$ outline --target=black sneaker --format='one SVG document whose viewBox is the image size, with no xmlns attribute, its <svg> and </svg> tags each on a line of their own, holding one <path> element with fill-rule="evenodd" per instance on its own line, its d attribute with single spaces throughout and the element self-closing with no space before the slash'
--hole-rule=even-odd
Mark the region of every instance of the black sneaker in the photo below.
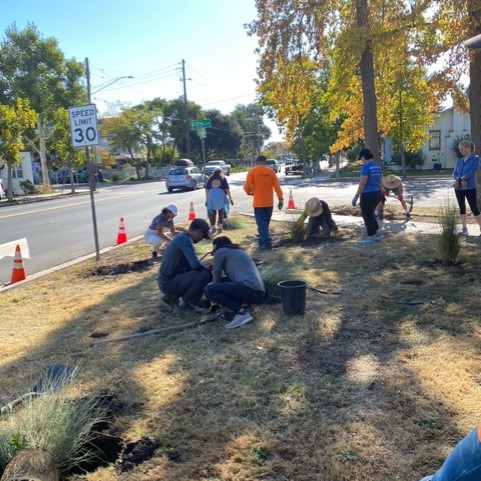
<svg viewBox="0 0 481 481">
<path fill-rule="evenodd" d="M 411 218 L 411 216 L 409 212 L 405 212 L 407 213 L 404 213 L 404 215 L 406 219 L 406 220 L 410 220 Z"/>
<path fill-rule="evenodd" d="M 156 260 L 158 259 L 158 255 L 157 251 L 153 251 L 152 254 L 152 260 Z"/>
</svg>

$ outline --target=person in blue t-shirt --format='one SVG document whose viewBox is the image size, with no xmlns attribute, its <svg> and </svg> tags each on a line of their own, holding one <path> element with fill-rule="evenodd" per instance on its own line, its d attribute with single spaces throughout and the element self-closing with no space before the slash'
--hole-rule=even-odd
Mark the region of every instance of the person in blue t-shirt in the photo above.
<svg viewBox="0 0 481 481">
<path fill-rule="evenodd" d="M 481 230 L 481 214 L 477 205 L 476 182 L 476 174 L 479 167 L 479 157 L 474 154 L 475 146 L 474 142 L 467 140 L 462 140 L 458 147 L 463 157 L 458 160 L 452 175 L 455 180 L 453 185 L 460 211 L 460 215 L 462 226 L 461 235 L 468 236 L 468 231 L 466 221 L 466 209 L 465 200 L 467 199 L 471 210 Z"/>
<path fill-rule="evenodd" d="M 359 154 L 359 158 L 364 164 L 360 172 L 360 182 L 355 196 L 352 201 L 352 206 L 356 205 L 360 196 L 360 202 L 361 212 L 367 231 L 367 237 L 359 242 L 363 244 L 370 244 L 382 238 L 382 234 L 378 232 L 379 226 L 375 214 L 376 207 L 381 200 L 382 170 L 380 166 L 374 161 L 372 152 L 366 148 L 362 148 Z"/>
<path fill-rule="evenodd" d="M 420 481 L 479 481 L 481 478 L 481 426 L 478 426 L 460 441 L 455 447 L 442 466 L 434 475 L 425 477 Z"/>
</svg>

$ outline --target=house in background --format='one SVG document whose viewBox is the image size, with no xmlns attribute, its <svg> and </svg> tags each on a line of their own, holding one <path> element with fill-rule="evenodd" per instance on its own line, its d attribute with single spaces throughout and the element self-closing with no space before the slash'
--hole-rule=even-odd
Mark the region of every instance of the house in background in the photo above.
<svg viewBox="0 0 481 481">
<path fill-rule="evenodd" d="M 24 194 L 20 186 L 20 182 L 27 180 L 33 181 L 32 154 L 29 152 L 20 152 L 19 154 L 20 162 L 13 166 L 12 173 L 12 185 L 14 194 Z M 8 186 L 7 181 L 7 167 L 6 165 L 1 171 L 0 175 L 3 181 L 4 188 L 6 191 Z"/>
<path fill-rule="evenodd" d="M 421 150 L 425 161 L 423 167 L 417 167 L 426 170 L 431 170 L 436 168 L 454 168 L 457 160 L 456 154 L 453 150 L 453 145 L 461 139 L 470 137 L 470 118 L 469 113 L 463 113 L 451 107 L 440 112 L 438 117 L 432 127 L 428 129 L 429 136 L 429 140 L 422 146 Z M 388 169 L 396 170 L 400 170 L 400 166 L 393 163 L 393 152 L 392 139 L 388 137 L 383 139 L 382 143 L 383 159 Z"/>
<path fill-rule="evenodd" d="M 441 111 L 433 126 L 429 130 L 430 139 L 422 146 L 422 151 L 426 160 L 422 168 L 425 169 L 432 169 L 435 163 L 441 164 L 441 168 L 454 168 L 457 160 L 457 156 L 453 150 L 454 143 L 462 138 L 466 138 L 470 136 L 470 118 L 469 113 L 464 113 L 460 112 L 453 107 Z"/>
</svg>

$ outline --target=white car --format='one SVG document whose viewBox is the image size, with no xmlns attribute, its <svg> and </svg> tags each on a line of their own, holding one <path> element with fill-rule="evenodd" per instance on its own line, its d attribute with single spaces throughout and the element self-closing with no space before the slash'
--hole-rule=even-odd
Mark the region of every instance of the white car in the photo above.
<svg viewBox="0 0 481 481">
<path fill-rule="evenodd" d="M 4 190 L 3 181 L 0 177 L 0 200 L 2 200 L 6 195 L 5 191 Z"/>
</svg>

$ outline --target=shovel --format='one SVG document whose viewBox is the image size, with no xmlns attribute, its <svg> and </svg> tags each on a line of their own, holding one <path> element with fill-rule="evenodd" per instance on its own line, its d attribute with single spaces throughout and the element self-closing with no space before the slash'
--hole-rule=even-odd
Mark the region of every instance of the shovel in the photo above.
<svg viewBox="0 0 481 481">
<path fill-rule="evenodd" d="M 0 415 L 3 415 L 13 410 L 13 408 L 23 403 L 25 400 L 36 397 L 46 393 L 52 393 L 58 391 L 66 381 L 70 380 L 76 374 L 76 368 L 73 368 L 66 365 L 56 364 L 57 365 L 50 366 L 45 373 L 37 382 L 31 391 L 17 398 L 5 406 L 0 408 Z"/>
</svg>

